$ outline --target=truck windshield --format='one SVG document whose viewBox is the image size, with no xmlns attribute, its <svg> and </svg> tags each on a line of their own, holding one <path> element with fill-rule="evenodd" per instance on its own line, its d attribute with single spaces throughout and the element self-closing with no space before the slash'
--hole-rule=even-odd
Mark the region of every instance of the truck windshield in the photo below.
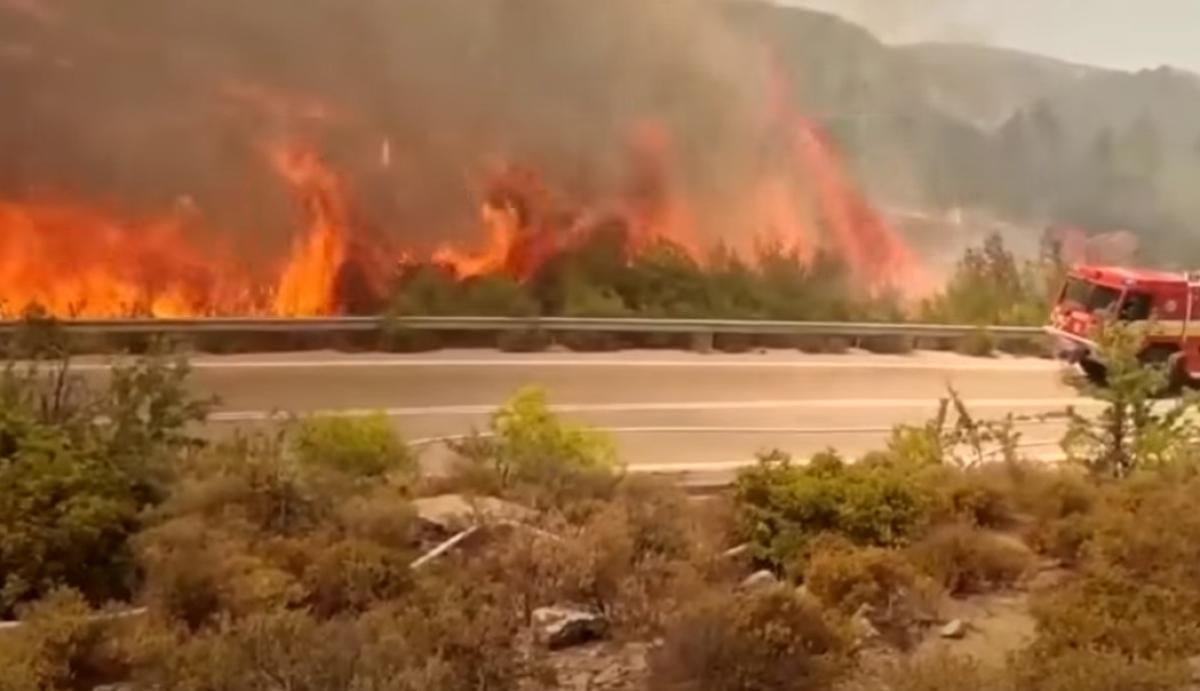
<svg viewBox="0 0 1200 691">
<path fill-rule="evenodd" d="M 1151 319 L 1152 309 L 1152 298 L 1150 294 L 1133 291 L 1129 291 L 1120 305 L 1119 314 L 1120 321 L 1144 321 Z"/>
<path fill-rule="evenodd" d="M 1112 287 L 1096 284 L 1077 278 L 1070 278 L 1067 282 L 1061 302 L 1077 308 L 1092 312 L 1104 311 L 1114 306 L 1121 296 L 1121 290 Z"/>
</svg>

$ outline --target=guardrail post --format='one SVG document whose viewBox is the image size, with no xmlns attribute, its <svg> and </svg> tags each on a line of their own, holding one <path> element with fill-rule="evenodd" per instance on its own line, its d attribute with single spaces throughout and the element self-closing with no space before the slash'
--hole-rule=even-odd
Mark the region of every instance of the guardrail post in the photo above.
<svg viewBox="0 0 1200 691">
<path fill-rule="evenodd" d="M 714 347 L 714 333 L 710 331 L 693 332 L 691 338 L 693 351 L 703 353 L 709 353 L 713 351 Z"/>
</svg>

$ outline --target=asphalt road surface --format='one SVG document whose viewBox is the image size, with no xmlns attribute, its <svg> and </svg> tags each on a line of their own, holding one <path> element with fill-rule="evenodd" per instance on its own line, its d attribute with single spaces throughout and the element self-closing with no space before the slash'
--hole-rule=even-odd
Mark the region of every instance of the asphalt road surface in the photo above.
<svg viewBox="0 0 1200 691">
<path fill-rule="evenodd" d="M 642 471 L 719 470 L 747 463 L 761 450 L 778 448 L 802 458 L 832 446 L 852 456 L 880 447 L 892 425 L 929 420 L 949 385 L 955 387 L 978 417 L 1037 416 L 1088 403 L 1063 382 L 1061 365 L 1050 361 L 1004 357 L 982 359 L 939 353 L 887 356 L 865 354 L 809 355 L 783 351 L 740 355 L 709 355 L 675 352 L 624 352 L 605 354 L 550 353 L 518 355 L 481 351 L 447 351 L 430 354 L 402 355 L 316 353 L 209 357 L 194 359 L 194 385 L 198 391 L 221 399 L 213 421 L 221 430 L 266 424 L 278 413 L 363 415 L 383 411 L 409 440 L 424 444 L 427 463 L 444 463 L 445 452 L 438 439 L 485 428 L 490 411 L 523 386 L 543 386 L 553 405 L 568 418 L 612 431 L 626 464 Z M 1021 427 L 1032 454 L 1053 451 L 1062 430 L 1062 422 L 1030 420 Z"/>
</svg>

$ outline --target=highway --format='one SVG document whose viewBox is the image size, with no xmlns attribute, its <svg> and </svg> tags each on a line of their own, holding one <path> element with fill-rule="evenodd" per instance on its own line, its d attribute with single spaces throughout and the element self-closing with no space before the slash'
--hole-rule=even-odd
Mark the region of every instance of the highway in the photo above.
<svg viewBox="0 0 1200 691">
<path fill-rule="evenodd" d="M 854 456 L 879 446 L 895 423 L 918 423 L 931 417 L 949 385 L 958 390 L 978 417 L 1000 417 L 1010 412 L 1033 416 L 1088 403 L 1062 381 L 1062 366 L 1051 361 L 1005 357 L 969 358 L 947 353 L 811 355 L 782 351 L 735 355 L 648 351 L 590 354 L 567 353 L 505 354 L 488 351 L 447 351 L 416 355 L 314 353 L 204 357 L 193 359 L 195 391 L 221 399 L 211 421 L 221 429 L 264 424 L 280 412 L 358 415 L 385 412 L 407 439 L 423 446 L 428 464 L 437 465 L 446 460 L 442 444 L 431 441 L 485 427 L 490 412 L 521 386 L 538 385 L 547 391 L 552 404 L 570 419 L 612 431 L 624 461 L 633 469 L 648 471 L 727 469 L 751 461 L 758 450 L 779 448 L 802 458 L 832 446 Z M 1049 452 L 1061 433 L 1061 422 L 1032 422 L 1023 427 L 1026 440 Z"/>
</svg>

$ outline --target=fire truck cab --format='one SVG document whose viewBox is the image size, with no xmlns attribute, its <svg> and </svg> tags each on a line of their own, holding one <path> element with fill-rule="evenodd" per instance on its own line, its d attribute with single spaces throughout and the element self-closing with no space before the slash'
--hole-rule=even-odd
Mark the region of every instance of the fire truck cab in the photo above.
<svg viewBox="0 0 1200 691">
<path fill-rule="evenodd" d="M 1069 272 L 1045 330 L 1055 339 L 1059 356 L 1080 366 L 1089 378 L 1098 383 L 1105 381 L 1104 367 L 1096 358 L 1096 344 L 1091 338 L 1106 322 L 1114 319 L 1124 322 L 1151 322 L 1147 332 L 1147 343 L 1141 355 L 1144 362 L 1167 365 L 1173 389 L 1200 378 L 1200 275 L 1114 267 L 1079 266 Z"/>
</svg>

